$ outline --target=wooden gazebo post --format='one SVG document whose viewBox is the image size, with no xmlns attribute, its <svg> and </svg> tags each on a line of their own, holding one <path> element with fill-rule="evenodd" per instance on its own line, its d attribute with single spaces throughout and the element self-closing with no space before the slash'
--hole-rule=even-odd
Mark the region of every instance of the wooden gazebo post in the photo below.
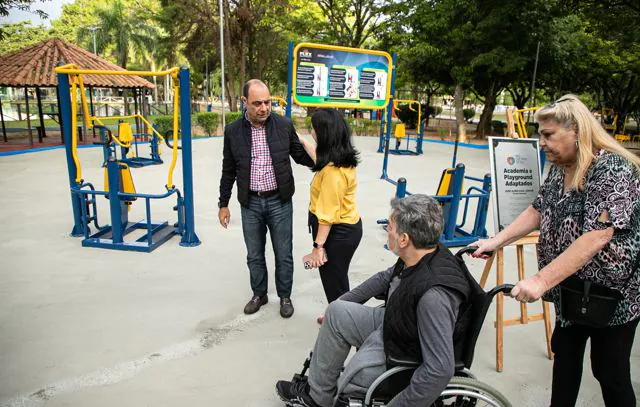
<svg viewBox="0 0 640 407">
<path fill-rule="evenodd" d="M 3 112 L 2 102 L 2 98 L 0 96 L 0 117 L 2 125 L 3 137 L 5 143 L 8 142 L 7 134 L 6 133 L 5 122 Z"/>
<path fill-rule="evenodd" d="M 46 129 L 45 127 L 43 113 L 42 108 L 42 104 L 40 92 L 40 87 L 35 87 L 37 101 L 39 116 L 40 126 L 42 130 L 39 134 L 39 142 L 41 143 L 43 142 L 43 138 L 46 137 Z"/>
<path fill-rule="evenodd" d="M 30 114 L 29 104 L 28 95 L 28 88 L 26 85 L 24 89 L 25 91 L 25 100 L 26 108 L 27 122 L 29 138 L 29 142 L 30 146 L 33 146 L 33 138 L 31 125 Z"/>
</svg>

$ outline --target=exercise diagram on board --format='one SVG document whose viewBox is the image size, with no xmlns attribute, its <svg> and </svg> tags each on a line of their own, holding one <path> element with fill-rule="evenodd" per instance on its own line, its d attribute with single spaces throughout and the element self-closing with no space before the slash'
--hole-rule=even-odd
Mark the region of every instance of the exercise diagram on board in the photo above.
<svg viewBox="0 0 640 407">
<path fill-rule="evenodd" d="M 303 43 L 298 45 L 294 51 L 293 97 L 297 104 L 303 106 L 323 106 L 370 109 L 382 109 L 388 104 L 392 64 L 390 55 L 384 52 L 349 48 L 318 44 Z"/>
</svg>

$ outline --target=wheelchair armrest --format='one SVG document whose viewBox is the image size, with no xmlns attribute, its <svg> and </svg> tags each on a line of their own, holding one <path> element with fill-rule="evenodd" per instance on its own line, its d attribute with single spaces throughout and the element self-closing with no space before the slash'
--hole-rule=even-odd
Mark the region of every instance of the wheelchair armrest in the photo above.
<svg viewBox="0 0 640 407">
<path fill-rule="evenodd" d="M 422 364 L 422 361 L 415 360 L 409 359 L 400 359 L 389 356 L 387 356 L 387 366 L 392 367 L 398 366 L 403 367 L 417 368 L 418 367 Z"/>
</svg>

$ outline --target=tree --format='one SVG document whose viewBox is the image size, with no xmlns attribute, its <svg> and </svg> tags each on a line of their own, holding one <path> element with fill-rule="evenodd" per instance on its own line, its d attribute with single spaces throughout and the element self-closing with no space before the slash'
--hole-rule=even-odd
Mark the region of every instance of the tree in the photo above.
<svg viewBox="0 0 640 407">
<path fill-rule="evenodd" d="M 0 26 L 0 55 L 32 45 L 50 38 L 50 34 L 46 28 L 42 25 L 36 26 L 32 26 L 30 20 L 17 23 L 5 23 Z"/>
<path fill-rule="evenodd" d="M 108 6 L 95 11 L 100 23 L 100 27 L 102 34 L 98 43 L 98 48 L 104 52 L 108 45 L 113 45 L 112 51 L 119 66 L 126 68 L 133 54 L 142 58 L 152 49 L 155 42 L 160 34 L 157 28 L 144 19 L 140 17 L 139 9 L 129 7 L 121 0 L 116 0 Z"/>
<path fill-rule="evenodd" d="M 384 3 L 379 0 L 316 0 L 318 5 L 328 20 L 328 30 L 320 33 L 320 36 L 338 45 L 358 48 L 362 47 L 365 43 L 376 31 L 379 25 L 382 15 L 382 7 Z"/>
</svg>

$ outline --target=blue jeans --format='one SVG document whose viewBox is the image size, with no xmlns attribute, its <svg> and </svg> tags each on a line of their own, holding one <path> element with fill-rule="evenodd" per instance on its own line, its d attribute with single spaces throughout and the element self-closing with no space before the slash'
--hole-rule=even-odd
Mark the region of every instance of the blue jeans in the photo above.
<svg viewBox="0 0 640 407">
<path fill-rule="evenodd" d="M 247 249 L 247 262 L 250 273 L 250 281 L 254 296 L 265 296 L 268 291 L 268 275 L 265 257 L 266 233 L 269 229 L 276 264 L 275 275 L 277 293 L 280 298 L 290 298 L 293 284 L 293 269 L 292 242 L 293 210 L 291 201 L 283 203 L 278 195 L 267 197 L 250 196 L 247 207 L 241 206 L 242 223 L 244 239 Z"/>
</svg>

